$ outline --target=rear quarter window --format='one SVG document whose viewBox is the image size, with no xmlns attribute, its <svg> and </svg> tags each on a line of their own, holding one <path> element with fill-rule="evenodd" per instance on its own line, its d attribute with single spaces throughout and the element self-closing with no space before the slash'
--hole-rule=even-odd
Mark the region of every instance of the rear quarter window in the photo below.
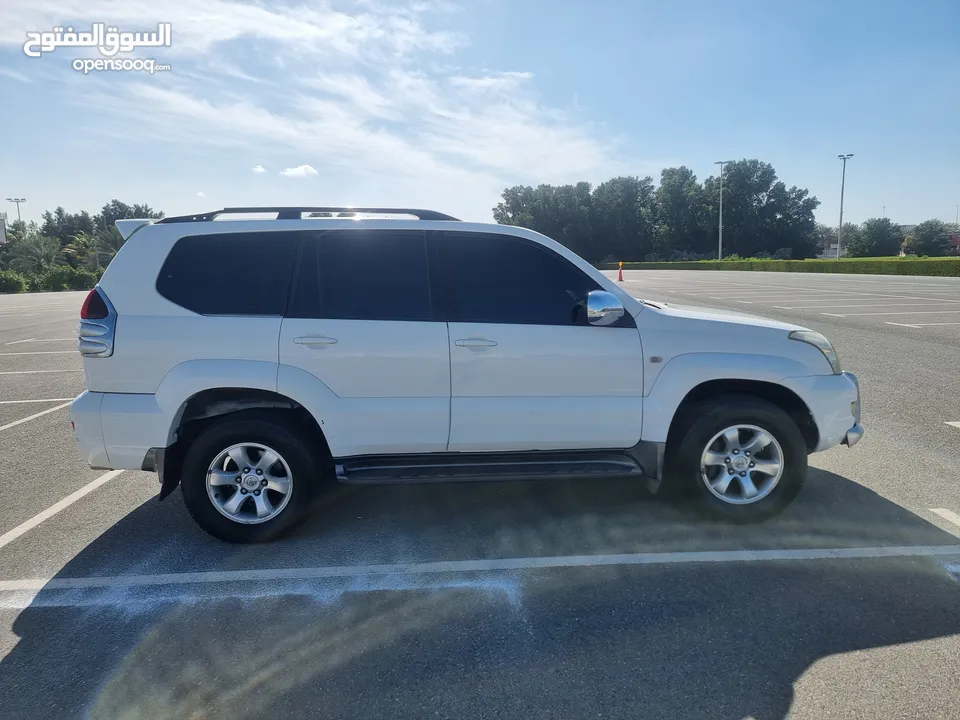
<svg viewBox="0 0 960 720">
<path fill-rule="evenodd" d="M 179 306 L 203 315 L 238 315 L 283 316 L 298 242 L 302 233 L 284 232 L 241 232 L 185 236 L 174 244 L 159 273 L 155 287 L 160 295 Z"/>
</svg>

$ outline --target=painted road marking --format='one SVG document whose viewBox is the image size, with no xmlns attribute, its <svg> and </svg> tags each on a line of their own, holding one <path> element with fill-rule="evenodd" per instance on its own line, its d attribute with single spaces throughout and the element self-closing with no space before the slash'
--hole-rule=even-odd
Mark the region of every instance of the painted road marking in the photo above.
<svg viewBox="0 0 960 720">
<path fill-rule="evenodd" d="M 946 421 L 945 424 L 958 428 L 960 428 L 960 421 Z"/>
<path fill-rule="evenodd" d="M 916 557 L 960 556 L 960 543 L 951 545 L 769 550 L 706 551 L 514 558 L 373 565 L 219 571 L 64 578 L 30 578 L 15 580 L 0 580 L 0 592 L 36 591 L 208 584 L 212 583 L 347 578 L 384 575 L 454 574 L 465 573 L 583 567 L 710 563 L 798 561 Z M 103 484 L 112 472 L 93 482 Z M 4 545 L 5 536 L 0 537 L 0 547 Z M 91 491 L 85 488 L 74 495 Z M 73 501 L 71 496 L 60 502 Z"/>
<path fill-rule="evenodd" d="M 959 527 L 960 527 L 960 515 L 957 514 L 947 509 L 939 508 L 929 510 L 947 521 Z"/>
<path fill-rule="evenodd" d="M 861 316 L 886 315 L 931 314 L 953 314 L 960 313 L 960 310 L 944 310 L 942 311 L 925 311 L 903 312 L 849 313 L 840 314 L 832 313 L 819 313 L 823 315 L 838 317 Z"/>
<path fill-rule="evenodd" d="M 922 327 L 945 326 L 960 325 L 960 322 L 944 322 L 940 323 L 919 323 L 907 326 L 911 327 L 922 328 Z M 887 323 L 890 324 L 896 324 L 894 323 Z"/>
<path fill-rule="evenodd" d="M 13 345 L 32 342 L 55 342 L 76 341 L 78 337 L 72 337 L 70 338 L 64 338 L 44 339 L 32 338 L 23 340 L 13 341 L 5 343 L 7 345 Z"/>
<path fill-rule="evenodd" d="M 908 324 L 900 323 L 885 321 L 885 324 L 913 328 L 920 328 L 920 325 L 912 324 Z"/>
<path fill-rule="evenodd" d="M 13 375 L 30 374 L 53 373 L 79 372 L 83 372 L 83 369 L 59 369 L 57 370 L 44 370 L 22 371 L 0 371 L 0 375 Z"/>
<path fill-rule="evenodd" d="M 72 400 L 59 405 L 42 411 L 29 416 L 7 424 L 0 427 L 0 431 L 2 431 L 19 425 L 40 417 L 66 407 L 71 404 Z"/>
<path fill-rule="evenodd" d="M 20 525 L 0 536 L 0 548 L 4 547 L 17 539 L 46 520 L 52 517 L 123 472 L 122 470 L 114 470 L 104 474 Z"/>
<path fill-rule="evenodd" d="M 847 308 L 870 307 L 900 307 L 904 308 L 937 306 L 941 303 L 932 302 L 934 303 L 901 304 L 903 303 L 879 304 L 868 304 L 846 305 L 840 305 L 839 307 Z M 803 305 L 801 306 L 772 306 L 779 309 L 821 309 L 828 305 Z M 837 302 L 834 300 L 828 300 L 824 303 Z"/>
<path fill-rule="evenodd" d="M 69 350 L 67 351 L 38 351 L 16 352 L 0 352 L 0 356 L 19 356 L 36 355 L 59 354 L 73 354 L 79 352 L 76 350 Z"/>
<path fill-rule="evenodd" d="M 44 403 L 68 401 L 72 402 L 73 398 L 53 398 L 51 399 L 39 399 L 17 400 L 8 400 L 0 401 L 0 405 L 33 403 Z"/>
</svg>

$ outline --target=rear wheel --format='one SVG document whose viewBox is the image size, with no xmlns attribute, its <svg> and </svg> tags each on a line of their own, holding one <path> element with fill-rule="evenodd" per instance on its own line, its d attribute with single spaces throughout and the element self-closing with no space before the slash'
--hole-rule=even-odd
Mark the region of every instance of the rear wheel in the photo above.
<svg viewBox="0 0 960 720">
<path fill-rule="evenodd" d="M 222 540 L 237 543 L 258 542 L 273 539 L 291 528 L 303 515 L 321 479 L 316 460 L 299 427 L 281 414 L 252 411 L 230 415 L 215 421 L 196 436 L 186 452 L 181 478 L 182 495 L 191 516 L 205 531 Z"/>
<path fill-rule="evenodd" d="M 674 457 L 675 481 L 695 492 L 698 509 L 710 517 L 740 522 L 761 521 L 779 513 L 797 496 L 807 473 L 807 448 L 803 435 L 790 415 L 771 403 L 747 396 L 725 396 L 697 407 L 682 437 Z"/>
</svg>

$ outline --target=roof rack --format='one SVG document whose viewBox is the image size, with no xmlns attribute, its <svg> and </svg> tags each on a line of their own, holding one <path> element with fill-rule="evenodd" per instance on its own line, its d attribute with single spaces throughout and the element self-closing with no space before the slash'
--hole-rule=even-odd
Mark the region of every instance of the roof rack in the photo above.
<svg viewBox="0 0 960 720">
<path fill-rule="evenodd" d="M 218 216 L 224 214 L 234 214 L 277 213 L 277 220 L 301 219 L 301 214 L 308 213 L 333 217 L 352 217 L 358 214 L 380 214 L 409 215 L 421 220 L 460 221 L 456 218 L 437 211 L 407 208 L 332 207 L 243 207 L 239 208 L 226 208 L 206 213 L 191 215 L 168 217 L 158 221 L 157 224 L 170 223 L 212 221 Z"/>
</svg>

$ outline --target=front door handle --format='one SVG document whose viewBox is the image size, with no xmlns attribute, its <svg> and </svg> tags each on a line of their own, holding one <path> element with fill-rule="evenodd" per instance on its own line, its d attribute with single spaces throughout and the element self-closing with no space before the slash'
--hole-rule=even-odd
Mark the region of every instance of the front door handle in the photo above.
<svg viewBox="0 0 960 720">
<path fill-rule="evenodd" d="M 339 341 L 335 338 L 324 336 L 305 336 L 294 338 L 294 343 L 311 347 L 316 347 L 336 344 Z"/>
<path fill-rule="evenodd" d="M 473 348 L 492 347 L 499 345 L 496 341 L 480 338 L 468 338 L 464 339 L 459 339 L 455 341 L 456 346 L 461 347 Z"/>
</svg>

